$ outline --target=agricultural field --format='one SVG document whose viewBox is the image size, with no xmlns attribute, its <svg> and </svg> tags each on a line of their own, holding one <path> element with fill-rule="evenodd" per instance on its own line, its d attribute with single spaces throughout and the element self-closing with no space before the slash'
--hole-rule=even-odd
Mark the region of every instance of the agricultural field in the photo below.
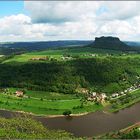
<svg viewBox="0 0 140 140">
<path fill-rule="evenodd" d="M 25 90 L 25 95 L 29 97 L 36 98 L 40 98 L 41 99 L 42 98 L 48 100 L 65 100 L 78 99 L 78 97 L 74 94 L 66 94 L 53 92 L 39 91 Z M 21 90 L 18 88 L 7 88 L 9 89 L 9 93 L 14 93 L 18 90 Z"/>
<path fill-rule="evenodd" d="M 49 59 L 45 61 L 39 61 L 41 62 L 47 62 L 55 60 L 56 61 L 63 61 L 68 59 L 62 58 L 69 56 L 70 59 L 68 60 L 74 60 L 78 58 L 99 58 L 103 59 L 107 57 L 111 57 L 128 59 L 140 58 L 140 55 L 135 53 L 125 53 L 120 51 L 114 50 L 100 49 L 89 47 L 73 47 L 71 48 L 66 48 L 52 49 L 48 49 L 44 51 L 35 51 L 27 53 L 26 53 L 19 55 L 15 55 L 12 57 L 2 62 L 3 63 L 8 63 L 19 62 L 23 63 L 32 62 L 38 62 L 38 61 L 34 61 L 31 59 L 35 58 L 39 58 L 48 57 Z"/>
<path fill-rule="evenodd" d="M 98 54 L 98 57 L 102 58 L 108 56 L 108 54 L 115 54 L 113 55 L 121 54 L 121 52 L 112 50 L 97 49 L 89 47 L 77 47 L 73 48 L 64 48 L 58 49 L 52 50 L 54 49 L 49 49 L 44 51 L 40 51 L 34 52 L 26 53 L 19 55 L 15 55 L 14 57 L 4 61 L 3 63 L 16 62 L 30 62 L 32 58 L 44 57 L 47 56 L 51 59 L 51 58 L 59 61 L 62 61 L 62 57 L 65 55 L 69 55 L 73 57 L 74 58 L 91 58 L 95 57 L 94 54 Z"/>
<path fill-rule="evenodd" d="M 49 93 L 34 91 L 27 91 L 23 97 L 18 97 L 14 94 L 15 89 L 13 88 L 12 88 L 6 93 L 1 93 L 0 96 L 0 108 L 9 110 L 18 111 L 22 111 L 32 113 L 38 115 L 62 115 L 64 111 L 71 110 L 72 112 L 72 114 L 76 114 L 88 112 L 94 112 L 94 111 L 102 109 L 103 107 L 102 105 L 98 105 L 93 102 L 89 102 L 83 103 L 83 101 L 81 98 L 77 98 L 73 95 L 66 95 L 55 93 Z M 56 96 L 52 95 L 55 94 Z"/>
</svg>

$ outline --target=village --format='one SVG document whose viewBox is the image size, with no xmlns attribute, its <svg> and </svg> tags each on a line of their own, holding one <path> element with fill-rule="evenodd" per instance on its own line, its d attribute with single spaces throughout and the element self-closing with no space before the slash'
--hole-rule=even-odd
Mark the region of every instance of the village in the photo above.
<svg viewBox="0 0 140 140">
<path fill-rule="evenodd" d="M 82 55 L 87 57 L 88 56 L 93 57 L 97 57 L 99 55 L 97 54 L 86 54 Z"/>
<path fill-rule="evenodd" d="M 44 61 L 49 60 L 49 57 L 47 56 L 43 57 L 34 57 L 29 60 L 38 61 Z"/>
<path fill-rule="evenodd" d="M 102 93 L 91 91 L 85 88 L 79 88 L 77 92 L 84 94 L 87 101 L 95 102 L 104 103 L 108 100 L 111 100 L 116 99 L 120 97 L 124 96 L 136 90 L 140 89 L 140 84 L 137 83 L 132 86 L 128 88 L 123 91 L 118 92 L 114 93 L 110 94 L 112 95 L 107 95 L 106 93 Z M 10 94 L 15 96 L 16 97 L 21 97 L 19 98 L 27 97 L 29 96 L 25 95 L 25 91 L 21 89 L 19 90 L 17 90 L 13 93 L 11 93 L 8 88 L 4 88 L 6 89 L 1 89 L 1 92 L 5 94 L 9 94 L 10 93 Z"/>
<path fill-rule="evenodd" d="M 128 88 L 121 91 L 110 94 L 108 93 L 96 91 L 92 89 L 82 88 L 79 86 L 76 90 L 76 95 L 69 95 L 62 93 L 52 93 L 50 94 L 46 92 L 40 91 L 34 91 L 21 88 L 1 88 L 0 91 L 2 93 L 1 96 L 7 98 L 7 101 L 4 104 L 5 107 L 9 101 L 8 100 L 11 100 L 16 99 L 17 101 L 20 100 L 20 104 L 24 104 L 25 101 L 27 105 L 29 101 L 33 102 L 32 101 L 40 102 L 40 104 L 48 104 L 48 103 L 52 104 L 52 105 L 56 103 L 58 104 L 62 103 L 61 101 L 64 101 L 64 103 L 72 102 L 76 104 L 71 104 L 73 110 L 84 106 L 85 107 L 88 105 L 93 106 L 91 105 L 95 105 L 96 106 L 95 108 L 101 107 L 103 108 L 108 105 L 115 107 L 114 109 L 118 108 L 116 107 L 118 106 L 114 104 L 117 103 L 120 105 L 126 103 L 128 100 L 129 97 L 129 102 L 133 99 L 134 101 L 134 98 L 130 98 L 131 95 L 136 98 L 140 96 L 135 96 L 135 92 L 139 94 L 140 84 L 139 82 L 140 76 L 136 76 L 137 81 L 132 85 Z M 123 102 L 122 98 L 126 99 L 126 102 Z M 122 100 L 123 103 L 120 103 L 122 102 L 117 100 Z M 57 96 L 59 94 L 60 97 Z M 59 98 L 60 98 L 62 99 L 60 100 Z M 92 106 L 91 108 L 92 111 Z M 64 97 L 65 95 L 65 99 Z M 76 96 L 76 100 L 75 98 Z M 77 105 L 78 104 L 80 105 Z"/>
<path fill-rule="evenodd" d="M 108 100 L 113 100 L 129 94 L 132 92 L 136 91 L 136 90 L 140 89 L 140 84 L 137 83 L 132 86 L 128 88 L 123 91 L 118 92 L 114 93 L 110 94 L 112 95 L 107 95 L 106 93 L 102 93 L 90 91 L 88 89 L 82 88 L 81 88 L 80 92 L 86 95 L 86 97 L 85 95 L 87 101 L 98 102 L 102 104 L 106 102 Z"/>
<path fill-rule="evenodd" d="M 66 61 L 73 60 L 80 57 L 81 56 L 79 55 L 74 55 L 66 54 L 62 54 L 64 55 L 60 56 L 60 58 L 58 58 L 54 56 L 51 56 L 47 55 L 49 56 L 38 57 L 38 56 L 30 58 L 29 60 L 34 61 L 50 61 L 56 59 L 54 60 L 59 60 Z M 92 54 L 85 54 L 81 55 L 83 57 L 97 57 L 98 55 L 99 54 L 94 54 L 90 53 Z"/>
</svg>

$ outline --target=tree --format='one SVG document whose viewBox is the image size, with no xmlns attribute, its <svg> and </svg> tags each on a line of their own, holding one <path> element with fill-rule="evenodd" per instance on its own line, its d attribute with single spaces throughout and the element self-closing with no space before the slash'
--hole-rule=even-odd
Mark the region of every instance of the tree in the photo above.
<svg viewBox="0 0 140 140">
<path fill-rule="evenodd" d="M 63 115 L 68 116 L 70 116 L 71 112 L 72 114 L 71 110 L 67 110 L 63 112 Z"/>
</svg>

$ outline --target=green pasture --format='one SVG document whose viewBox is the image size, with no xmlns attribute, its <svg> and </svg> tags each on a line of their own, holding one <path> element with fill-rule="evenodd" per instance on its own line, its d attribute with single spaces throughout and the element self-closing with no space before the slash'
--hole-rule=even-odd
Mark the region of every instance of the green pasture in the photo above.
<svg viewBox="0 0 140 140">
<path fill-rule="evenodd" d="M 86 47 L 74 47 L 74 48 L 52 49 L 47 50 L 43 51 L 39 51 L 27 53 L 19 55 L 15 55 L 14 57 L 4 61 L 3 63 L 16 62 L 31 62 L 31 58 L 39 57 L 43 57 L 47 56 L 51 58 L 57 59 L 58 61 L 62 60 L 61 58 L 62 56 L 67 54 L 72 56 L 75 57 L 73 56 L 78 56 L 80 58 L 90 58 L 95 56 L 88 56 L 90 54 L 98 54 L 98 57 L 103 57 L 107 55 L 108 54 L 119 54 L 122 52 L 111 50 L 95 49 L 96 48 Z M 87 56 L 83 56 L 86 54 Z"/>
<path fill-rule="evenodd" d="M 48 93 L 37 91 L 27 91 L 24 97 L 16 97 L 15 93 L 14 95 L 15 88 L 10 88 L 9 92 L 0 94 L 0 108 L 9 110 L 18 111 L 30 112 L 34 114 L 41 115 L 62 115 L 64 111 L 69 110 L 71 110 L 73 114 L 76 114 L 86 112 L 94 112 L 94 111 L 102 109 L 103 107 L 102 105 L 98 105 L 93 102 L 89 102 L 83 105 L 82 104 L 82 102 L 81 98 L 77 98 L 73 95 L 67 95 L 56 93 Z M 81 108 L 81 104 L 82 106 Z"/>
<path fill-rule="evenodd" d="M 78 99 L 75 94 L 66 94 L 53 92 L 41 91 L 37 91 L 25 90 L 25 96 L 32 97 L 33 98 L 37 98 L 41 99 L 42 97 L 42 99 L 53 100 L 67 100 L 74 99 Z M 22 90 L 18 88 L 8 88 L 9 90 L 9 92 L 14 93 L 15 93 L 16 90 Z"/>
</svg>

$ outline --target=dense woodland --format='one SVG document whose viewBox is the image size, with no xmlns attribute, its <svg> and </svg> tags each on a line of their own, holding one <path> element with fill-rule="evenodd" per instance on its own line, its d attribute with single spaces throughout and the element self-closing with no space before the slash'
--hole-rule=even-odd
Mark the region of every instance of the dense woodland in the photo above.
<svg viewBox="0 0 140 140">
<path fill-rule="evenodd" d="M 0 86 L 3 87 L 18 87 L 27 88 L 33 90 L 53 91 L 57 92 L 68 93 L 73 94 L 71 93 L 76 93 L 76 89 L 79 87 L 82 87 L 90 89 L 90 88 L 96 91 L 103 91 L 109 93 L 110 93 L 124 89 L 132 84 L 136 82 L 136 77 L 139 73 L 137 71 L 137 67 L 138 67 L 140 63 L 139 58 L 131 59 L 127 58 L 129 59 L 114 58 L 108 57 L 110 58 L 103 58 L 105 59 L 98 58 L 82 59 L 78 59 L 70 61 L 64 62 L 58 62 L 54 61 L 47 63 L 40 62 L 40 63 L 35 62 L 37 63 L 13 64 L 0 64 Z"/>
</svg>

